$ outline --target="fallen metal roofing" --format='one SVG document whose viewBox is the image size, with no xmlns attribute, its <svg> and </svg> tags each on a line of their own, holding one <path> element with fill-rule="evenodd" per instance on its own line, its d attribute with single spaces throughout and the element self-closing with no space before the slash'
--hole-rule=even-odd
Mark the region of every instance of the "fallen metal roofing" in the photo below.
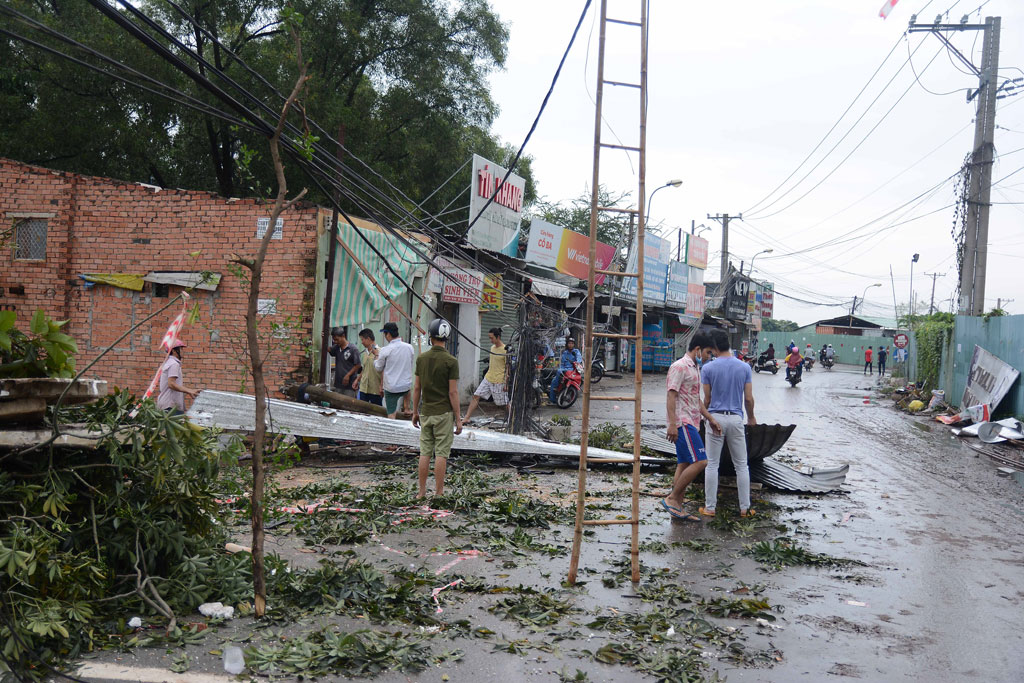
<svg viewBox="0 0 1024 683">
<path fill-rule="evenodd" d="M 811 468 L 810 473 L 798 470 L 771 458 L 766 458 L 758 462 L 750 464 L 750 478 L 777 489 L 809 493 L 827 493 L 833 491 L 840 490 L 850 468 L 849 464 L 833 468 Z"/>
<path fill-rule="evenodd" d="M 795 469 L 768 457 L 780 450 L 795 429 L 795 425 L 773 425 L 760 424 L 745 426 L 748 455 L 748 465 L 752 481 L 757 481 L 777 489 L 809 493 L 825 493 L 840 489 L 849 470 L 849 464 L 833 468 L 813 468 L 808 472 Z M 668 454 L 675 454 L 675 445 L 660 434 L 642 432 L 642 443 L 653 450 Z M 719 473 L 724 476 L 736 475 L 726 443 L 721 457 Z"/>
<path fill-rule="evenodd" d="M 418 448 L 420 431 L 409 422 L 280 400 L 270 399 L 267 416 L 267 428 L 272 433 L 353 441 Z M 492 431 L 464 428 L 461 434 L 454 436 L 453 449 L 462 451 L 545 455 L 579 461 L 579 445 L 554 443 Z M 253 396 L 220 391 L 204 390 L 199 395 L 188 412 L 188 417 L 200 426 L 214 426 L 233 431 L 252 431 L 255 425 Z M 632 462 L 632 455 L 598 448 L 590 448 L 588 452 L 593 457 Z M 665 463 L 662 458 L 642 458 L 644 462 Z"/>
</svg>

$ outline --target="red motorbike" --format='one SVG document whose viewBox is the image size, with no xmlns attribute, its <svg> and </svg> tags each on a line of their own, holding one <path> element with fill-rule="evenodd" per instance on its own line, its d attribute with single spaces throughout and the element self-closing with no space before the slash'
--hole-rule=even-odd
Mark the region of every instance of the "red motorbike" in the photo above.
<svg viewBox="0 0 1024 683">
<path fill-rule="evenodd" d="M 572 406 L 578 398 L 582 390 L 583 376 L 583 367 L 581 363 L 574 363 L 574 369 L 566 371 L 562 374 L 558 385 L 555 391 L 556 402 L 559 408 L 567 409 Z"/>
</svg>

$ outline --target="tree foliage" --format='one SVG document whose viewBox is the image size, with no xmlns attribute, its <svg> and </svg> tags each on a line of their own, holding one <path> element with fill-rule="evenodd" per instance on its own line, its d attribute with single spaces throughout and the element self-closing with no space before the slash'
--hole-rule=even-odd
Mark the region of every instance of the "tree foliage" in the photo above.
<svg viewBox="0 0 1024 683">
<path fill-rule="evenodd" d="M 218 462 L 215 433 L 189 424 L 182 416 L 172 416 L 147 400 L 133 423 L 127 417 L 137 400 L 127 393 L 116 393 L 89 407 L 74 410 L 76 418 L 104 434 L 93 449 L 58 449 L 50 460 L 37 454 L 2 453 L 0 473 L 0 593 L 6 596 L 0 605 L 0 671 L 13 665 L 19 676 L 44 674 L 38 658 L 51 663 L 100 647 L 110 633 L 125 633 L 127 616 L 152 614 L 172 622 L 174 611 L 190 611 L 210 597 L 234 602 L 243 599 L 251 585 L 247 577 L 210 582 L 213 575 L 232 576 L 241 558 L 228 558 L 219 550 L 225 536 L 215 522 Z"/>
<path fill-rule="evenodd" d="M 68 321 L 52 321 L 42 309 L 37 309 L 30 322 L 28 335 L 16 327 L 16 311 L 0 311 L 0 378 L 25 378 L 46 377 L 69 378 L 74 376 L 75 365 L 74 354 L 78 352 L 75 340 L 60 330 Z"/>
<path fill-rule="evenodd" d="M 938 384 L 938 379 L 941 368 L 943 350 L 954 327 L 956 317 L 950 313 L 934 313 L 930 315 L 915 316 L 913 331 L 916 340 L 918 381 L 924 381 L 924 389 L 929 390 L 935 388 Z"/>
<path fill-rule="evenodd" d="M 799 329 L 799 325 L 795 322 L 781 319 L 763 319 L 762 324 L 762 329 L 767 332 L 791 332 Z"/>
<path fill-rule="evenodd" d="M 304 18 L 301 30 L 311 80 L 304 114 L 334 136 L 341 130 L 347 148 L 418 202 L 432 192 L 475 152 L 506 164 L 509 150 L 488 132 L 497 108 L 490 96 L 487 76 L 505 63 L 508 31 L 485 0 L 298 0 L 287 7 Z M 63 170 L 218 192 L 224 196 L 265 195 L 274 178 L 269 170 L 255 176 L 251 188 L 238 165 L 246 149 L 264 149 L 263 136 L 122 83 L 12 39 L 0 42 L 0 155 Z M 278 112 L 281 101 L 226 50 L 237 55 L 281 92 L 288 93 L 296 75 L 291 42 L 281 22 L 284 5 L 280 0 L 184 0 L 180 3 L 197 22 L 198 29 L 167 3 L 145 0 L 139 6 L 185 44 L 199 51 L 211 64 L 253 94 L 239 99 L 251 107 L 258 98 Z M 222 109 L 223 105 L 85 3 L 62 0 L 41 3 L 13 0 L 12 7 L 189 95 Z M 101 62 L 6 15 L 0 15 L 0 25 L 93 63 Z M 468 170 L 430 200 L 424 208 L 436 212 L 467 188 Z M 300 170 L 287 163 L 286 173 L 300 185 L 311 187 L 311 200 L 326 202 Z M 527 199 L 532 197 L 533 183 L 527 159 L 516 171 L 528 179 Z M 206 66 L 197 70 L 223 86 Z M 345 162 L 371 175 L 350 157 Z"/>
</svg>

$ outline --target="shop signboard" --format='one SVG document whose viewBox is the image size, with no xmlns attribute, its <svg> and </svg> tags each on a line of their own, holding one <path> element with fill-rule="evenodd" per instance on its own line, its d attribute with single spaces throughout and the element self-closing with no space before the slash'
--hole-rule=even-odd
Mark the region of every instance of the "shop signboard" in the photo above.
<svg viewBox="0 0 1024 683">
<path fill-rule="evenodd" d="M 479 307 L 479 311 L 488 311 L 501 312 L 503 304 L 502 287 L 502 277 L 499 275 L 487 275 L 484 279 L 484 283 L 481 303 Z"/>
<path fill-rule="evenodd" d="M 667 305 L 676 306 L 684 310 L 687 302 L 688 294 L 689 273 L 690 267 L 683 262 L 673 261 L 669 265 L 669 270 L 665 301 Z"/>
<path fill-rule="evenodd" d="M 690 282 L 688 286 L 688 297 L 686 307 L 686 312 L 688 316 L 693 316 L 697 318 L 703 317 L 705 310 L 706 299 L 705 296 L 705 285 Z"/>
<path fill-rule="evenodd" d="M 763 319 L 773 319 L 774 291 L 774 284 L 769 282 L 760 283 L 761 294 L 760 311 L 760 317 Z"/>
<path fill-rule="evenodd" d="M 585 281 L 589 276 L 589 237 L 539 219 L 532 219 L 525 258 L 529 262 L 547 267 Z M 615 250 L 613 246 L 598 242 L 596 270 L 607 270 L 615 256 Z M 595 284 L 604 284 L 605 276 L 597 273 L 595 280 Z"/>
<path fill-rule="evenodd" d="M 452 303 L 469 304 L 480 304 L 483 297 L 484 274 L 480 272 L 458 264 L 443 257 L 438 257 L 433 259 L 438 267 L 444 270 L 443 274 L 432 267 L 428 284 L 430 291 L 439 292 L 443 301 Z"/>
<path fill-rule="evenodd" d="M 979 346 L 975 345 L 966 385 L 960 405 L 962 409 L 986 403 L 993 412 L 1019 376 L 1021 372 Z"/>
<path fill-rule="evenodd" d="M 564 228 L 562 236 L 556 268 L 560 272 L 584 280 L 589 277 L 589 252 L 590 244 L 588 236 L 569 230 Z M 598 242 L 596 246 L 596 259 L 595 270 L 607 270 L 615 256 L 615 248 L 610 245 Z M 595 284 L 602 284 L 605 279 L 605 275 L 595 274 Z"/>
<path fill-rule="evenodd" d="M 702 269 L 706 269 L 708 264 L 708 256 L 709 244 L 707 240 L 695 235 L 688 235 L 686 263 L 691 266 Z"/>
<path fill-rule="evenodd" d="M 644 303 L 663 304 L 665 303 L 668 277 L 668 265 L 671 259 L 671 246 L 668 241 L 654 235 L 646 235 L 644 246 Z M 637 243 L 634 239 L 626 272 L 637 272 Z M 637 292 L 636 278 L 625 278 L 623 293 L 629 296 L 635 297 Z"/>
<path fill-rule="evenodd" d="M 745 320 L 746 318 L 749 297 L 750 281 L 745 277 L 738 275 L 731 275 L 725 294 L 725 318 L 732 320 Z"/>
<path fill-rule="evenodd" d="M 557 263 L 564 228 L 534 217 L 531 222 L 525 259 L 528 262 L 554 269 Z"/>
<path fill-rule="evenodd" d="M 470 194 L 469 217 L 471 225 L 466 237 L 470 244 L 479 248 L 512 256 L 518 256 L 518 242 L 525 188 L 525 179 L 513 173 L 505 182 L 506 169 L 474 153 Z"/>
</svg>

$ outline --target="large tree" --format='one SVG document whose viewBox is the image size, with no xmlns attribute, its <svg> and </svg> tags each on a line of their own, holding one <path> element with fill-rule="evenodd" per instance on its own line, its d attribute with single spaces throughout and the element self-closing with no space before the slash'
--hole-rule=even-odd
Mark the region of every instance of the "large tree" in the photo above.
<svg viewBox="0 0 1024 683">
<path fill-rule="evenodd" d="M 303 17 L 301 32 L 311 80 L 305 115 L 334 136 L 342 129 L 346 146 L 417 203 L 430 194 L 475 152 L 507 164 L 511 152 L 488 132 L 497 109 L 489 94 L 487 75 L 504 65 L 508 31 L 485 0 L 297 0 L 287 5 Z M 218 192 L 228 197 L 263 192 L 274 183 L 272 175 L 245 177 L 239 157 L 262 147 L 262 137 L 225 121 L 128 86 L 10 38 L 0 36 L 0 155 L 65 170 Z M 183 0 L 179 2 L 196 24 L 162 0 L 144 0 L 138 6 L 183 43 L 201 53 L 213 68 L 198 65 L 196 69 L 222 87 L 229 87 L 213 73 L 220 70 L 252 94 L 238 98 L 249 107 L 257 98 L 279 112 L 281 102 L 238 60 L 243 60 L 281 92 L 289 91 L 297 69 L 289 57 L 291 46 L 279 22 L 282 0 Z M 75 0 L 12 0 L 11 6 L 108 55 L 220 109 L 225 107 L 85 3 Z M 0 14 L 0 26 L 97 64 L 97 60 L 5 14 Z M 469 188 L 469 173 L 466 169 L 424 206 L 436 212 Z M 300 169 L 290 166 L 286 170 L 296 183 L 310 187 L 312 200 L 326 201 Z M 529 179 L 528 198 L 534 193 L 528 160 L 516 171 Z M 346 201 L 346 207 L 361 214 L 366 202 Z M 372 174 L 348 157 L 345 162 L 372 179 Z"/>
</svg>

